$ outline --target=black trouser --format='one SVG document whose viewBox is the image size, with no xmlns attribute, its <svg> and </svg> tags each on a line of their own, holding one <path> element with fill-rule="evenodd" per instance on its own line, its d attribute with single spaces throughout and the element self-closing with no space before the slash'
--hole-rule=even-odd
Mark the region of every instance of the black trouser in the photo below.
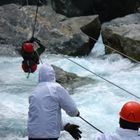
<svg viewBox="0 0 140 140">
<path fill-rule="evenodd" d="M 58 140 L 58 138 L 30 138 L 27 140 Z"/>
</svg>

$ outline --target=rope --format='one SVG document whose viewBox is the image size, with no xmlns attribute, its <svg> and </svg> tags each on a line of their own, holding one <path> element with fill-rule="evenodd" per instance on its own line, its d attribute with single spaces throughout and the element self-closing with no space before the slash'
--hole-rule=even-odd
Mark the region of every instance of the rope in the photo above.
<svg viewBox="0 0 140 140">
<path fill-rule="evenodd" d="M 140 97 L 130 92 L 125 89 L 110 81 L 99 75 L 92 71 L 88 69 L 76 62 L 67 57 L 63 56 L 63 57 L 72 62 L 86 70 L 100 78 L 109 83 L 115 86 L 124 91 L 130 95 L 134 96 L 135 98 L 140 99 Z"/>
<path fill-rule="evenodd" d="M 29 61 L 27 61 L 27 64 L 29 68 L 29 73 L 28 71 L 27 80 L 29 78 L 31 71 L 31 69 Z"/>
<path fill-rule="evenodd" d="M 101 133 L 104 133 L 102 131 L 93 125 L 83 118 L 84 117 L 79 116 L 79 118 L 80 118 L 88 124 Z"/>
<path fill-rule="evenodd" d="M 34 34 L 36 26 L 37 17 L 39 4 L 41 1 L 39 0 L 37 0 L 37 6 L 35 16 L 34 24 L 33 28 L 32 37 L 34 37 Z M 43 62 L 40 57 L 38 53 L 36 52 L 38 51 L 35 51 L 42 65 L 43 63 Z"/>
<path fill-rule="evenodd" d="M 33 28 L 32 35 L 33 38 L 34 36 L 36 25 L 38 12 L 39 2 L 39 0 L 37 0 L 37 4 L 35 16 Z"/>
</svg>

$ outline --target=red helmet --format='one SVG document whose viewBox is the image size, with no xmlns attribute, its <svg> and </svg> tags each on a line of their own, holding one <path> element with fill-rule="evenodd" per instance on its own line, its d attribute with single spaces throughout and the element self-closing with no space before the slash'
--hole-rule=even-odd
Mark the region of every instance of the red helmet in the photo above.
<svg viewBox="0 0 140 140">
<path fill-rule="evenodd" d="M 120 118 L 121 118 L 129 122 L 136 123 L 140 123 L 140 104 L 136 102 L 132 101 L 129 101 L 131 102 L 126 102 L 128 103 L 124 104 L 120 112 Z"/>
<path fill-rule="evenodd" d="M 26 42 L 27 43 L 23 43 L 22 48 L 24 52 L 31 53 L 34 51 L 32 43 Z"/>
<path fill-rule="evenodd" d="M 37 64 L 35 62 L 31 67 L 31 68 L 26 64 L 22 64 L 22 67 L 23 71 L 27 73 L 30 72 L 32 73 L 36 71 L 37 67 Z"/>
</svg>

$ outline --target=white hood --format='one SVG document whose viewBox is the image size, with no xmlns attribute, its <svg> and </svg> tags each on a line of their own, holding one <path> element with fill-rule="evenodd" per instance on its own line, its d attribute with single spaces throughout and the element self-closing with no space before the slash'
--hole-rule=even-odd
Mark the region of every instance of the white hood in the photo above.
<svg viewBox="0 0 140 140">
<path fill-rule="evenodd" d="M 55 82 L 55 74 L 54 70 L 52 66 L 46 63 L 42 65 L 39 70 L 39 82 Z"/>
</svg>

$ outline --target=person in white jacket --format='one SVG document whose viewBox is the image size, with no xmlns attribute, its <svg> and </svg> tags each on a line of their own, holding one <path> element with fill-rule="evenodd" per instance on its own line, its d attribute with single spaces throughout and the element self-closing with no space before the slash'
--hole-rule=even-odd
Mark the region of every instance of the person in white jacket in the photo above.
<svg viewBox="0 0 140 140">
<path fill-rule="evenodd" d="M 61 130 L 65 130 L 70 133 L 73 138 L 78 140 L 81 136 L 81 132 L 78 125 L 67 123 L 68 124 L 63 124 L 61 116 L 61 109 L 62 109 L 69 115 L 73 117 L 75 116 L 79 116 L 79 112 L 74 101 L 73 100 L 70 96 L 68 92 L 59 84 L 55 81 L 55 74 L 54 70 L 51 65 L 50 65 L 46 63 L 40 67 L 39 74 L 39 83 L 29 98 L 29 102 L 28 123 L 28 134 L 29 140 L 58 140 L 60 133 Z"/>
<path fill-rule="evenodd" d="M 138 133 L 138 129 L 140 128 L 140 104 L 136 102 L 132 101 L 125 103 L 122 108 L 120 112 L 120 119 L 119 121 L 120 127 L 116 129 L 116 132 L 112 134 L 106 134 L 108 133 L 98 135 L 95 139 L 96 140 L 140 140 L 140 137 Z"/>
</svg>

